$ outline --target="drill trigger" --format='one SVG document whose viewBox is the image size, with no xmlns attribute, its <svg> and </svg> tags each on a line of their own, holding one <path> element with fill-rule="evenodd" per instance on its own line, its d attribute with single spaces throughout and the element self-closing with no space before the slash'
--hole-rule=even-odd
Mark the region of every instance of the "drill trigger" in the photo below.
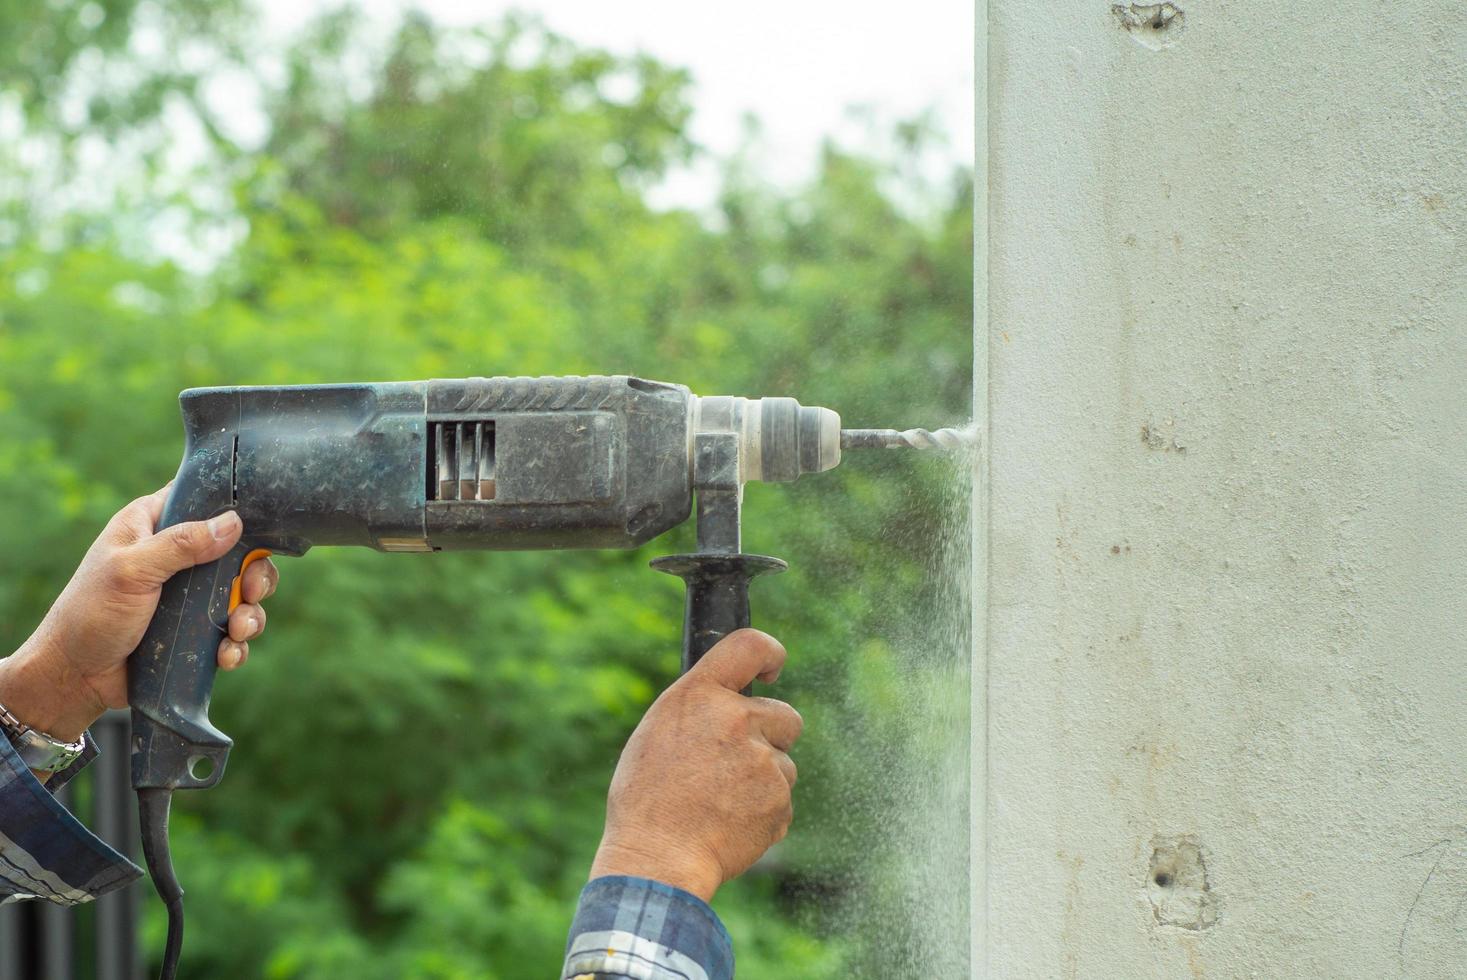
<svg viewBox="0 0 1467 980">
<path fill-rule="evenodd" d="M 245 570 L 255 561 L 272 556 L 273 552 L 268 549 L 261 548 L 252 550 L 245 555 L 238 573 L 232 580 L 228 608 L 228 613 L 232 613 L 241 603 L 242 579 Z"/>
</svg>

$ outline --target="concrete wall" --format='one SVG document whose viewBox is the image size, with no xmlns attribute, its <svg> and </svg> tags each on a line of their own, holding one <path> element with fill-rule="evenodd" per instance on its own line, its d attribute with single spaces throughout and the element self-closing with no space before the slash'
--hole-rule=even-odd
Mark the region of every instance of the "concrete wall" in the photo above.
<svg viewBox="0 0 1467 980">
<path fill-rule="evenodd" d="M 987 203 L 986 351 L 987 465 L 986 651 L 987 775 L 981 819 L 987 915 L 978 936 L 992 977 L 1463 977 L 1467 972 L 1467 8 L 1460 0 L 1185 1 L 1153 7 L 1088 0 L 1044 5 L 993 0 L 986 15 Z"/>
</svg>

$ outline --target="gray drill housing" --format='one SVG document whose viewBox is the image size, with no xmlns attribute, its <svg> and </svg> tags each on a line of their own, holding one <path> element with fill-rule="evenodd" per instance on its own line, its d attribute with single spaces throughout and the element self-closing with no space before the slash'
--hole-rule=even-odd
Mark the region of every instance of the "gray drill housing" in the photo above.
<svg viewBox="0 0 1467 980">
<path fill-rule="evenodd" d="M 801 407 L 794 399 L 697 398 L 682 385 L 613 377 L 490 378 L 312 386 L 191 389 L 181 395 L 186 434 L 184 470 L 194 470 L 207 500 L 185 508 L 192 514 L 237 508 L 253 545 L 298 555 L 314 545 L 366 546 L 386 551 L 481 549 L 634 548 L 688 519 L 695 487 L 691 456 L 695 433 L 712 430 L 736 432 L 743 447 L 740 480 L 788 481 L 839 462 L 839 418 L 827 410 Z"/>
</svg>

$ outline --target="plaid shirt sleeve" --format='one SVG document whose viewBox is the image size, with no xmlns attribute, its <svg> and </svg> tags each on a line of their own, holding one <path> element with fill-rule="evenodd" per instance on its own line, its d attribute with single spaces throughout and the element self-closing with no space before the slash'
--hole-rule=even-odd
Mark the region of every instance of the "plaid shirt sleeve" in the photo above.
<svg viewBox="0 0 1467 980">
<path fill-rule="evenodd" d="M 140 878 L 142 871 L 86 829 L 52 794 L 98 754 L 89 734 L 83 755 L 67 769 L 55 774 L 43 785 L 25 765 L 7 738 L 0 734 L 0 904 L 28 898 L 42 898 L 61 905 L 77 905 Z"/>
<path fill-rule="evenodd" d="M 732 980 L 734 963 L 731 940 L 711 907 L 688 892 L 652 880 L 622 876 L 608 876 L 595 879 L 584 888 L 570 933 L 562 980 Z"/>
</svg>

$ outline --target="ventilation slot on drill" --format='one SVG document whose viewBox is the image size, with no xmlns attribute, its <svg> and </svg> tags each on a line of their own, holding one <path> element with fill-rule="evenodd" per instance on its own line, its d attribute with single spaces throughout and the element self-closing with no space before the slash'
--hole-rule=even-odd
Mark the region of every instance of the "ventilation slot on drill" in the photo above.
<svg viewBox="0 0 1467 980">
<path fill-rule="evenodd" d="M 429 444 L 429 475 L 427 495 L 429 501 L 492 501 L 496 492 L 495 469 L 495 429 L 493 421 L 430 421 L 428 430 Z"/>
</svg>

